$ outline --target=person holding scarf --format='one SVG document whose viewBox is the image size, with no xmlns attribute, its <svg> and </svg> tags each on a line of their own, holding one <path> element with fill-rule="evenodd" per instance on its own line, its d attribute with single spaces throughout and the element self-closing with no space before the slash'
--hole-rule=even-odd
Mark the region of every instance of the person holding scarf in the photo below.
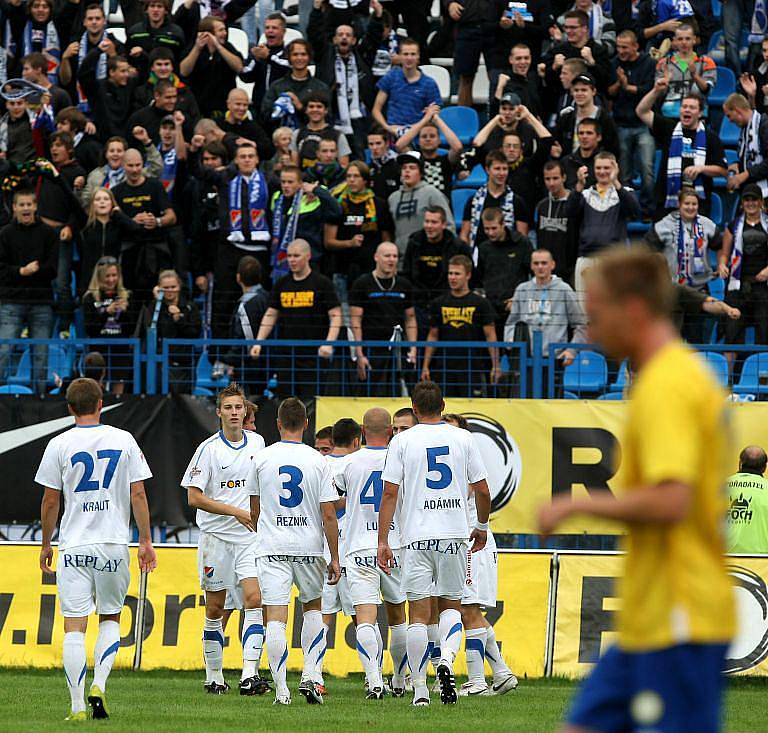
<svg viewBox="0 0 768 733">
<path fill-rule="evenodd" d="M 718 270 L 720 277 L 726 280 L 726 303 L 741 310 L 742 318 L 738 320 L 728 320 L 725 327 L 725 343 L 743 343 L 746 325 L 756 328 L 755 340 L 757 344 L 768 344 L 768 216 L 764 209 L 764 197 L 758 184 L 750 183 L 745 186 L 741 196 L 741 209 L 734 222 L 727 227 L 723 239 L 723 245 L 718 256 Z"/>
<path fill-rule="evenodd" d="M 331 136 L 321 138 L 317 147 L 317 161 L 313 166 L 304 171 L 304 179 L 308 182 L 312 183 L 316 182 L 328 190 L 332 190 L 343 183 L 345 176 L 345 171 L 338 159 L 338 145 L 335 137 Z"/>
<path fill-rule="evenodd" d="M 719 250 L 722 244 L 722 235 L 715 223 L 705 216 L 699 214 L 699 201 L 694 189 L 685 186 L 678 195 L 678 210 L 670 213 L 652 226 L 645 237 L 647 243 L 665 255 L 674 282 L 705 291 L 707 283 L 715 277 L 708 256 L 709 251 Z"/>
<path fill-rule="evenodd" d="M 19 66 L 22 58 L 33 52 L 42 53 L 48 61 L 48 78 L 52 84 L 58 84 L 63 42 L 69 37 L 69 29 L 63 26 L 59 17 L 55 18 L 53 0 L 31 0 L 28 5 L 22 4 L 20 0 L 11 0 L 6 7 L 7 22 L 6 27 L 6 50 L 9 73 L 8 77 L 18 76 Z"/>
<path fill-rule="evenodd" d="M 334 254 L 331 258 L 337 294 L 341 283 L 353 282 L 363 274 L 372 270 L 374 266 L 374 255 L 379 244 L 383 241 L 390 241 L 394 233 L 394 226 L 386 201 L 375 195 L 370 186 L 370 169 L 363 161 L 353 161 L 347 168 L 345 182 L 334 189 L 333 194 L 341 206 L 342 216 L 336 221 L 325 225 L 325 248 Z"/>
<path fill-rule="evenodd" d="M 764 196 L 768 195 L 768 116 L 752 109 L 747 98 L 735 92 L 727 98 L 723 106 L 724 113 L 729 120 L 741 128 L 738 148 L 739 156 L 737 161 L 729 166 L 729 175 L 726 185 L 729 191 L 738 190 L 748 183 L 757 183 Z"/>
<path fill-rule="evenodd" d="M 661 219 L 664 215 L 677 208 L 677 196 L 683 186 L 693 187 L 699 199 L 701 213 L 709 214 L 714 177 L 727 175 L 726 164 L 722 142 L 716 133 L 706 128 L 702 120 L 703 102 L 700 96 L 690 93 L 684 95 L 681 101 L 678 121 L 671 120 L 654 111 L 654 107 L 659 99 L 665 95 L 669 82 L 667 77 L 660 77 L 639 103 L 636 109 L 637 116 L 650 130 L 662 155 L 656 182 L 656 210 L 654 219 Z"/>
<path fill-rule="evenodd" d="M 341 215 L 341 207 L 331 193 L 317 183 L 302 182 L 301 169 L 297 166 L 283 166 L 280 176 L 280 190 L 275 192 L 270 203 L 272 242 L 272 254 L 271 259 L 272 279 L 273 283 L 288 272 L 287 253 L 288 246 L 295 238 L 307 241 L 311 248 L 313 266 L 317 267 L 322 259 L 324 251 L 324 224 L 338 220 Z"/>
</svg>

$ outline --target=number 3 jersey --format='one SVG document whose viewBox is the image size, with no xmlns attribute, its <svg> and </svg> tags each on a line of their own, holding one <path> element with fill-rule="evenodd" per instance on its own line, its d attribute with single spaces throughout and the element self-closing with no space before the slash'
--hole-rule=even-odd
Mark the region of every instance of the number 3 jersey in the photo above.
<svg viewBox="0 0 768 733">
<path fill-rule="evenodd" d="M 261 451 L 254 459 L 248 487 L 249 494 L 260 496 L 260 513 L 257 529 L 258 542 L 257 556 L 276 555 L 322 556 L 324 548 L 324 535 L 321 502 L 332 502 L 340 498 L 332 482 L 331 472 L 326 458 L 312 448 L 302 443 L 280 441 Z"/>
<path fill-rule="evenodd" d="M 236 445 L 229 443 L 220 430 L 199 445 L 184 475 L 182 487 L 197 487 L 209 498 L 250 512 L 250 496 L 248 492 L 252 462 L 257 454 L 265 447 L 264 439 L 258 433 L 243 430 L 243 441 Z M 254 542 L 255 536 L 234 517 L 215 514 L 198 509 L 196 515 L 196 521 L 200 530 L 232 543 L 247 544 Z"/>
<path fill-rule="evenodd" d="M 36 483 L 63 492 L 65 508 L 60 527 L 59 549 L 106 543 L 128 544 L 130 524 L 130 483 L 152 478 L 152 474 L 136 441 L 130 433 L 112 426 L 99 424 L 91 426 L 77 426 L 55 437 L 48 443 L 35 478 Z"/>
<path fill-rule="evenodd" d="M 385 447 L 365 447 L 345 457 L 345 460 L 332 466 L 335 470 L 334 482 L 339 492 L 346 495 L 346 522 L 344 532 L 344 550 L 346 554 L 366 550 L 376 550 L 378 546 L 378 526 L 379 512 L 383 491 L 383 483 L 382 474 L 387 451 Z M 394 516 L 389 534 L 389 545 L 393 550 L 401 547 L 397 515 Z"/>
<path fill-rule="evenodd" d="M 468 538 L 470 533 L 468 522 L 468 485 L 487 478 L 486 469 L 469 432 L 445 423 L 429 424 L 422 423 L 395 436 L 389 444 L 382 477 L 384 481 L 399 485 L 400 523 L 401 542 L 404 547 L 419 540 Z"/>
</svg>

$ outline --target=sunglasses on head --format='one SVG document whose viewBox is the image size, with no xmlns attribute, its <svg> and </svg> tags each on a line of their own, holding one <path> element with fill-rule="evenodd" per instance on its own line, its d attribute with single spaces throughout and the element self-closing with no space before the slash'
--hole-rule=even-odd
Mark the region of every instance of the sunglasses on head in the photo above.
<svg viewBox="0 0 768 733">
<path fill-rule="evenodd" d="M 97 262 L 97 266 L 114 265 L 118 264 L 118 260 L 114 257 L 109 256 L 105 256 L 100 258 Z"/>
</svg>

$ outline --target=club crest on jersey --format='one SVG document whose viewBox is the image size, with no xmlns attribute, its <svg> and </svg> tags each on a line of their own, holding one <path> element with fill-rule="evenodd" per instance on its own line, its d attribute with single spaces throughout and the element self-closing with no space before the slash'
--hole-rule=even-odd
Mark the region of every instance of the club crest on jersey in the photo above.
<svg viewBox="0 0 768 733">
<path fill-rule="evenodd" d="M 214 567 L 208 566 L 204 566 L 204 572 L 205 576 L 209 578 L 213 577 L 214 573 Z"/>
<path fill-rule="evenodd" d="M 190 477 L 193 478 L 201 474 L 201 469 L 195 467 L 190 470 Z"/>
</svg>

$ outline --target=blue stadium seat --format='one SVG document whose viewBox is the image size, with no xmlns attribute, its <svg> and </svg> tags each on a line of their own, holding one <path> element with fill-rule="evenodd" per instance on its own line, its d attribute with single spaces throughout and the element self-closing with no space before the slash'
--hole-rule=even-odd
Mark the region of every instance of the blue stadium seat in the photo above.
<svg viewBox="0 0 768 733">
<path fill-rule="evenodd" d="M 740 134 L 740 128 L 732 122 L 724 115 L 722 119 L 720 130 L 720 138 L 723 146 L 728 147 L 737 148 Z"/>
<path fill-rule="evenodd" d="M 718 194 L 713 193 L 711 197 L 710 206 L 710 212 L 709 217 L 716 225 L 721 226 L 723 222 L 723 207 L 722 200 Z"/>
<path fill-rule="evenodd" d="M 214 396 L 215 393 L 210 389 L 198 386 L 195 386 L 192 393 L 193 396 Z"/>
<path fill-rule="evenodd" d="M 738 151 L 734 149 L 726 149 L 725 152 L 727 165 L 738 162 Z M 718 176 L 713 179 L 713 186 L 717 189 L 726 189 L 727 178 L 723 176 Z"/>
<path fill-rule="evenodd" d="M 623 393 L 619 392 L 608 392 L 601 395 L 596 399 L 601 400 L 620 400 L 624 399 Z"/>
<path fill-rule="evenodd" d="M 721 352 L 704 352 L 702 355 L 713 371 L 720 384 L 726 388 L 729 384 L 729 364 L 727 359 Z"/>
<path fill-rule="evenodd" d="M 458 105 L 443 108 L 440 113 L 440 117 L 451 129 L 454 132 L 464 145 L 469 145 L 479 130 L 479 119 L 478 114 L 473 108 Z M 441 142 L 446 142 L 441 132 Z"/>
<path fill-rule="evenodd" d="M 563 391 L 563 399 L 576 400 L 580 398 L 577 395 L 572 392 L 567 391 Z"/>
<path fill-rule="evenodd" d="M 451 203 L 457 228 L 458 230 L 460 224 L 463 220 L 463 213 L 466 202 L 474 195 L 476 189 L 463 188 L 458 189 L 454 189 L 451 194 Z"/>
<path fill-rule="evenodd" d="M 0 386 L 0 394 L 34 394 L 34 392 L 31 388 L 24 385 L 16 384 L 7 384 Z"/>
<path fill-rule="evenodd" d="M 744 362 L 738 382 L 734 387 L 733 391 L 738 394 L 768 394 L 768 353 L 759 353 L 750 355 Z"/>
<path fill-rule="evenodd" d="M 627 231 L 629 235 L 643 236 L 650 228 L 651 223 L 640 220 L 634 220 L 627 223 Z"/>
<path fill-rule="evenodd" d="M 565 368 L 563 379 L 563 388 L 576 394 L 580 394 L 584 392 L 593 393 L 601 392 L 606 387 L 608 380 L 608 373 L 606 360 L 600 353 L 588 350 L 577 351 L 577 356 L 573 363 Z"/>
<path fill-rule="evenodd" d="M 75 352 L 73 347 L 61 344 L 53 344 L 48 347 L 47 382 L 49 386 L 54 386 L 56 381 L 56 376 L 64 380 L 69 378 L 73 374 Z"/>
<path fill-rule="evenodd" d="M 196 374 L 195 389 L 201 388 L 209 390 L 215 390 L 222 389 L 228 385 L 231 380 L 225 375 L 217 379 L 212 378 L 212 366 L 208 359 L 207 351 L 203 351 L 198 360 L 195 373 Z"/>
<path fill-rule="evenodd" d="M 481 164 L 477 164 L 471 171 L 469 176 L 462 180 L 456 180 L 453 184 L 453 188 L 469 188 L 476 189 L 487 183 L 487 173 Z"/>
<path fill-rule="evenodd" d="M 617 371 L 615 380 L 611 383 L 609 388 L 610 392 L 622 394 L 628 385 L 629 379 L 629 362 L 625 359 L 620 365 Z"/>
<path fill-rule="evenodd" d="M 713 15 L 718 21 L 721 17 L 722 9 L 722 5 L 720 0 L 713 0 L 711 1 Z"/>
<path fill-rule="evenodd" d="M 23 385 L 27 386 L 31 385 L 32 380 L 31 357 L 30 349 L 26 348 L 22 353 L 16 368 L 16 372 L 8 377 L 7 381 L 9 385 Z"/>
<path fill-rule="evenodd" d="M 718 66 L 725 64 L 725 46 L 723 32 L 719 30 L 714 33 L 710 39 L 707 55 L 711 57 Z M 742 63 L 746 61 L 750 44 L 748 40 L 749 33 L 745 27 L 742 31 L 740 46 L 740 56 Z"/>
<path fill-rule="evenodd" d="M 736 91 L 736 79 L 735 75 L 731 69 L 723 66 L 718 66 L 717 71 L 717 80 L 715 86 L 711 91 L 707 97 L 707 104 L 711 107 L 721 107 L 729 95 Z"/>
</svg>

